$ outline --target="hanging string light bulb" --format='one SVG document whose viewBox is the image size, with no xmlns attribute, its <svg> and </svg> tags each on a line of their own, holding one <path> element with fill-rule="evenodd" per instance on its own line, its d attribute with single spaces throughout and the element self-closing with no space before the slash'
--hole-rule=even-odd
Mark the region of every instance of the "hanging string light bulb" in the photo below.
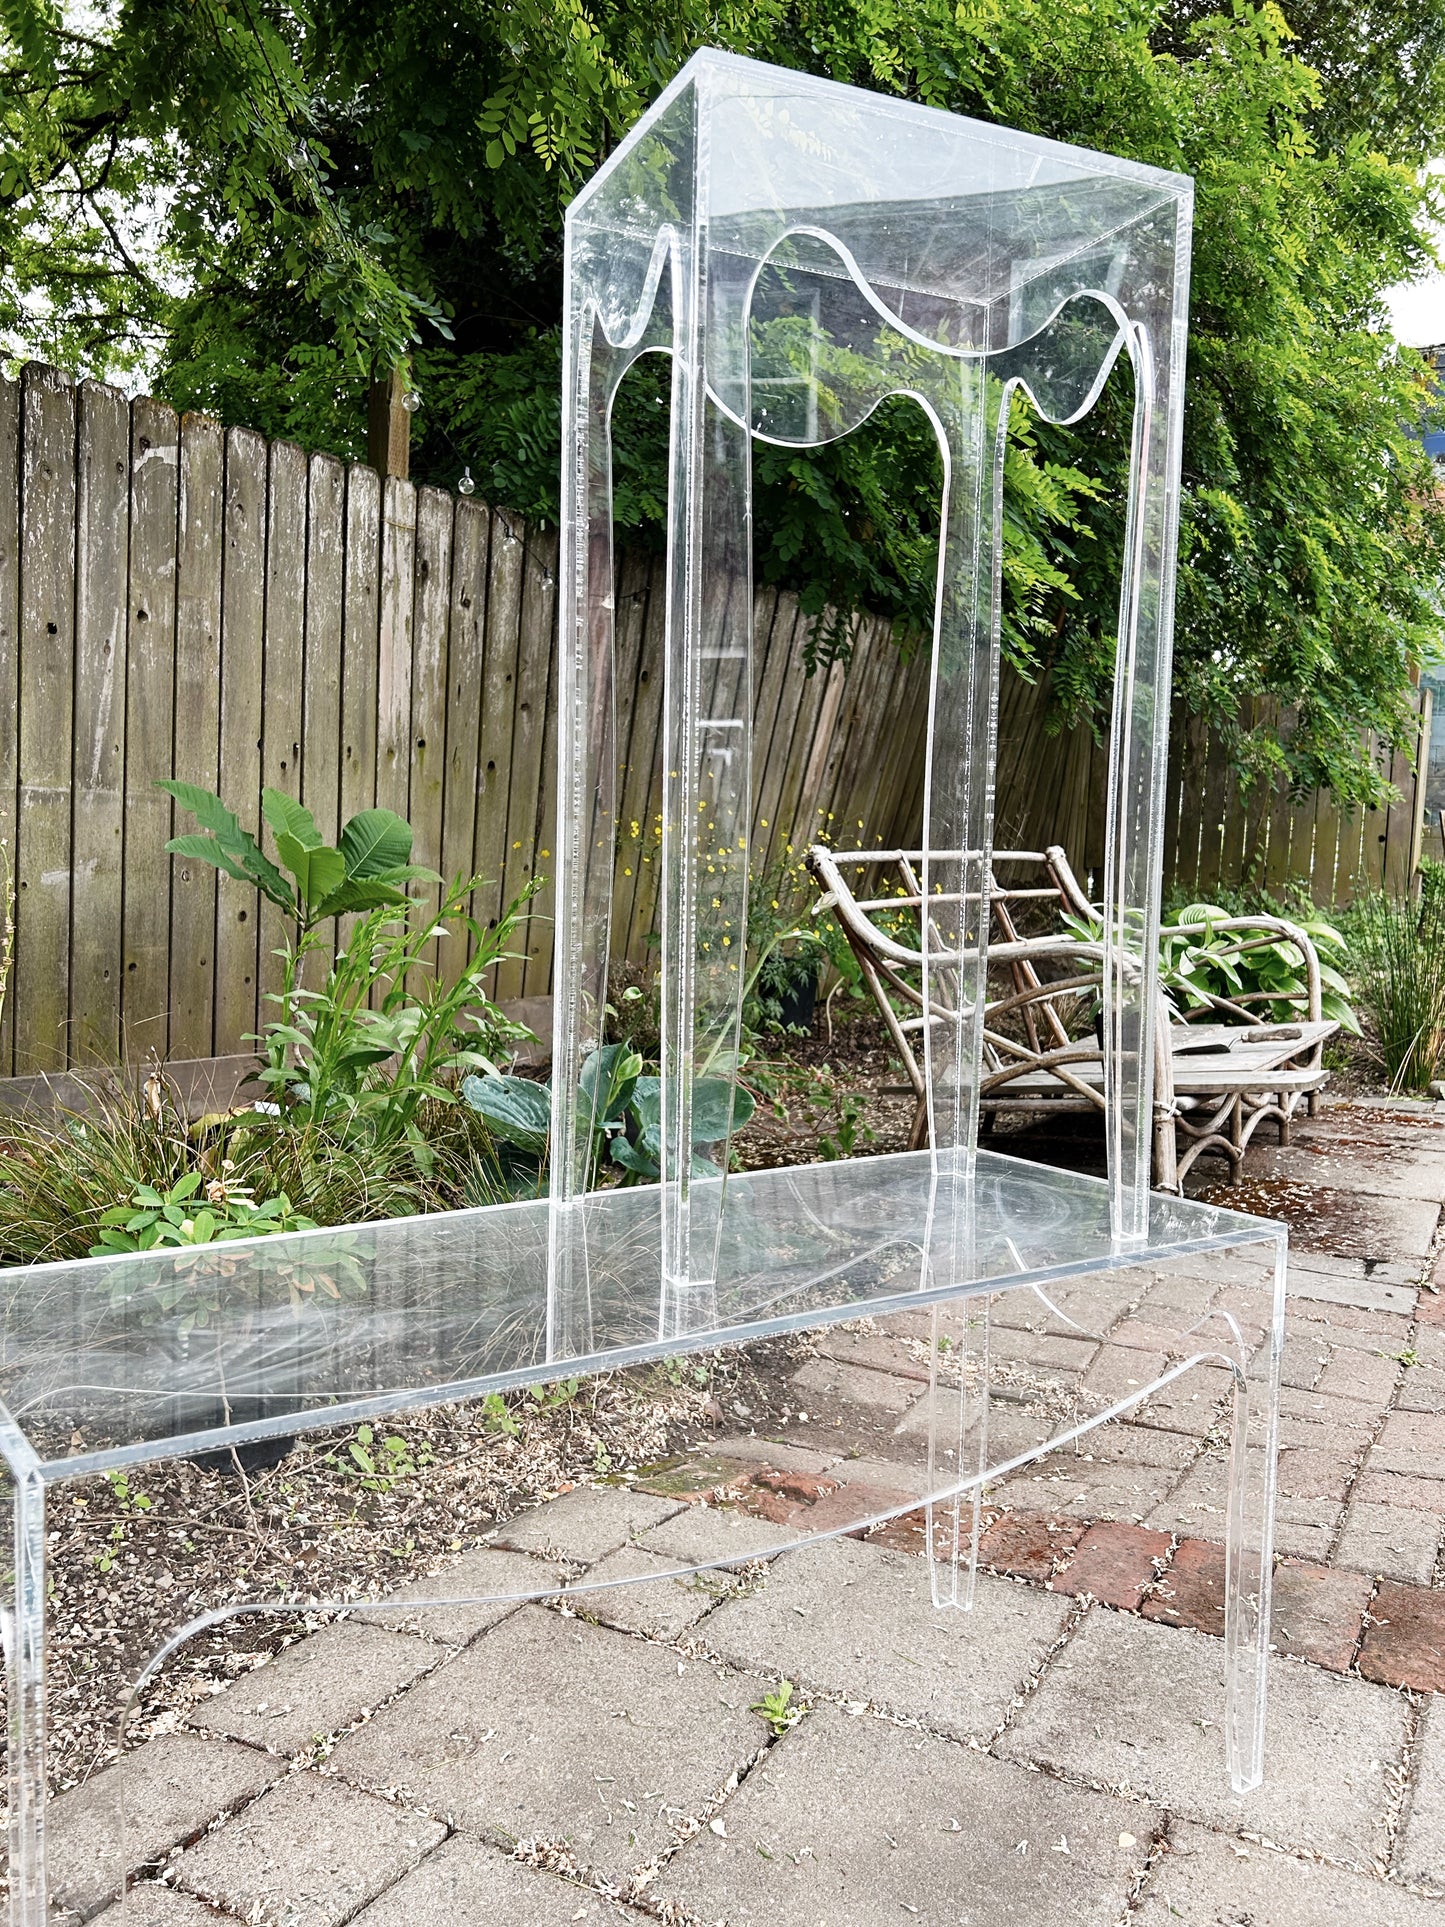
<svg viewBox="0 0 1445 1927">
<path fill-rule="evenodd" d="M 464 497 L 470 497 L 475 491 L 475 481 L 471 475 L 469 465 L 467 465 L 457 483 L 457 490 Z"/>
<path fill-rule="evenodd" d="M 402 399 L 402 406 L 409 415 L 414 415 L 422 405 L 421 397 L 419 391 L 409 388 Z"/>
</svg>

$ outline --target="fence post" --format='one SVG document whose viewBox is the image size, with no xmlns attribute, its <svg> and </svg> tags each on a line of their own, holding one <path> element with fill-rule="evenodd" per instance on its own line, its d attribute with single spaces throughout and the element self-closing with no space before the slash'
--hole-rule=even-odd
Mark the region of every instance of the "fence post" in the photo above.
<svg viewBox="0 0 1445 1927">
<path fill-rule="evenodd" d="M 394 367 L 385 377 L 371 383 L 368 401 L 368 462 L 381 476 L 409 480 L 410 413 L 405 404 L 410 391 L 409 375 L 405 364 Z"/>
</svg>

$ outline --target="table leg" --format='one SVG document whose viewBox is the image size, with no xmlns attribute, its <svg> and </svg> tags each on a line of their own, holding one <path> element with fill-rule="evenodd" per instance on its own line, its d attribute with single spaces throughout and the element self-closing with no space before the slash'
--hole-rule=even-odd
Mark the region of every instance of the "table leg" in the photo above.
<svg viewBox="0 0 1445 1927">
<path fill-rule="evenodd" d="M 970 1610 L 974 1604 L 982 1503 L 982 1475 L 988 1463 L 988 1390 L 989 1314 L 987 1297 L 954 1301 L 962 1319 L 959 1337 L 942 1332 L 944 1305 L 934 1307 L 930 1367 L 928 1486 L 930 1494 L 972 1476 L 978 1479 L 972 1490 L 924 1509 L 934 1606 Z M 956 1363 L 963 1377 L 957 1389 L 939 1383 L 939 1363 L 944 1356 Z M 951 1340 L 945 1353 L 939 1342 L 944 1338 Z"/>
<path fill-rule="evenodd" d="M 1274 1307 L 1271 1329 L 1250 1359 L 1239 1359 L 1234 1393 L 1228 1518 L 1225 1612 L 1226 1676 L 1226 1754 L 1232 1785 L 1241 1794 L 1260 1784 L 1263 1777 L 1267 1678 L 1270 1632 L 1279 1393 L 1282 1351 L 1286 1244 L 1282 1236 L 1277 1247 Z"/>
<path fill-rule="evenodd" d="M 44 1840 L 46 1789 L 45 1726 L 45 1486 L 35 1471 L 12 1472 L 13 1578 L 3 1617 L 8 1696 L 8 1763 L 10 1814 L 10 1927 L 46 1927 L 47 1906 Z"/>
</svg>

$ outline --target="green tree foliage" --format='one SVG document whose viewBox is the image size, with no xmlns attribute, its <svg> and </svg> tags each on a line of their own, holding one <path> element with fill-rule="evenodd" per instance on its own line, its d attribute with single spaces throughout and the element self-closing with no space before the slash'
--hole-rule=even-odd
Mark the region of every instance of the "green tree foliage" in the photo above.
<svg viewBox="0 0 1445 1927">
<path fill-rule="evenodd" d="M 172 400 L 347 453 L 360 453 L 365 381 L 408 349 L 423 401 L 416 471 L 448 483 L 467 465 L 492 501 L 545 519 L 557 508 L 561 216 L 571 194 L 694 48 L 709 43 L 1194 174 L 1198 188 L 1175 679 L 1185 701 L 1233 741 L 1241 769 L 1282 774 L 1298 791 L 1326 781 L 1344 801 L 1379 799 L 1384 779 L 1359 750 L 1361 728 L 1405 741 L 1409 666 L 1438 647 L 1443 513 L 1417 436 L 1428 403 L 1419 361 L 1383 331 L 1382 291 L 1427 263 L 1434 190 L 1420 171 L 1445 137 L 1445 0 L 1302 0 L 1284 11 L 1265 0 L 788 0 L 274 0 L 98 0 L 81 31 L 44 0 L 0 0 L 0 332 L 29 350 L 93 372 L 150 366 Z M 1064 432 L 1015 412 L 1007 478 L 1005 648 L 1024 674 L 1049 672 L 1062 716 L 1103 716 L 1112 671 L 1130 381 L 1121 367 L 1091 419 Z M 759 574 L 800 588 L 810 608 L 877 609 L 916 637 L 931 617 L 937 524 L 938 459 L 918 411 L 896 401 L 847 441 L 817 452 L 758 451 Z M 648 356 L 625 382 L 616 427 L 619 519 L 636 540 L 658 541 L 664 506 L 665 370 Z M 1259 692 L 1279 697 L 1294 719 L 1285 733 L 1245 737 L 1240 704 Z M 846 646 L 846 624 L 834 624 L 823 647 Z"/>
</svg>

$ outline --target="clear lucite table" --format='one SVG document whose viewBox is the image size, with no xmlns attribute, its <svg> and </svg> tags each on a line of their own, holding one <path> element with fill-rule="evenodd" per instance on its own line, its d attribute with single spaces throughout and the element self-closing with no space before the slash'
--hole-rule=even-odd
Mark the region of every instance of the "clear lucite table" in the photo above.
<svg viewBox="0 0 1445 1927">
<path fill-rule="evenodd" d="M 968 1276 L 958 1268 L 955 1224 L 938 1222 L 951 1191 L 928 1153 L 906 1153 L 731 1177 L 719 1264 L 709 1304 L 692 1306 L 685 1336 L 667 1321 L 660 1278 L 659 1189 L 598 1192 L 555 1216 L 539 1201 L 172 1253 L 41 1266 L 5 1274 L 0 1349 L 0 1444 L 9 1470 L 16 1565 L 5 1620 L 9 1694 L 12 1927 L 36 1927 L 47 1918 L 44 1873 L 46 1506 L 51 1487 L 66 1480 L 644 1361 L 867 1316 L 934 1308 L 954 1335 L 933 1388 L 930 1420 L 914 1458 L 894 1468 L 908 1496 L 894 1511 L 927 1505 L 936 1604 L 968 1606 L 976 1547 L 976 1503 L 985 1484 L 1115 1418 L 1200 1366 L 1225 1367 L 1234 1385 L 1229 1491 L 1226 1732 L 1230 1776 L 1241 1791 L 1261 1778 L 1285 1239 L 1283 1228 L 1189 1200 L 1154 1196 L 1147 1240 L 1122 1245 L 1109 1234 L 1109 1191 L 1103 1181 L 980 1151 L 975 1172 Z M 1130 1344 L 1118 1281 L 1138 1277 L 1141 1292 L 1173 1271 L 1191 1282 L 1162 1295 L 1176 1309 L 1164 1367 L 1126 1381 L 1022 1449 L 989 1446 L 988 1335 L 1022 1303 L 1048 1328 Z M 548 1283 L 559 1267 L 553 1239 L 568 1240 L 573 1301 L 587 1304 L 587 1347 L 548 1356 Z M 239 1604 L 205 1622 L 296 1607 L 275 1597 Z M 796 1528 L 777 1527 L 777 1551 L 801 1542 Z M 950 1262 L 930 1261 L 946 1227 Z M 169 1651 L 198 1629 L 179 1625 Z M 868 1522 L 832 1519 L 836 1533 Z"/>
</svg>

